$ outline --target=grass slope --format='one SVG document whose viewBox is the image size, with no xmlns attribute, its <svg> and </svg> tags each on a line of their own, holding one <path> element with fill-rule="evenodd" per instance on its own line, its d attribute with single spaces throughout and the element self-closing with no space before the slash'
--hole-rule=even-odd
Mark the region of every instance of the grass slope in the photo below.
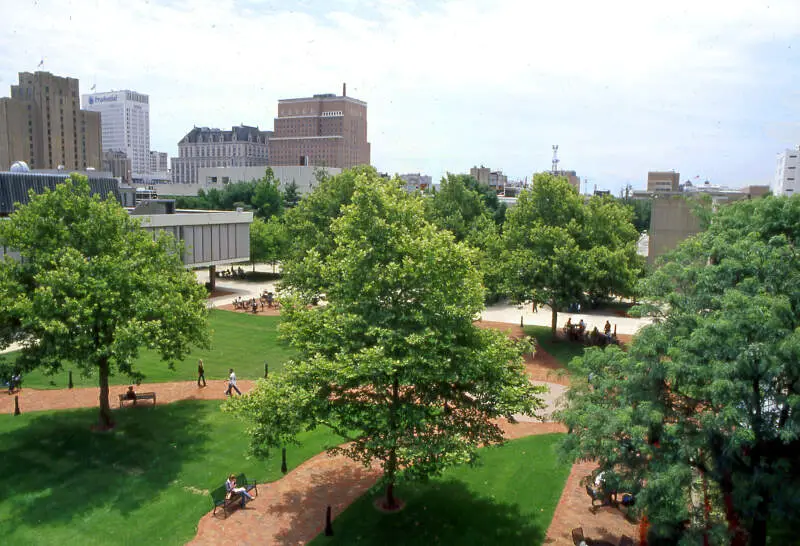
<svg viewBox="0 0 800 546">
<path fill-rule="evenodd" d="M 333 537 L 318 536 L 311 544 L 315 546 L 344 545 L 379 545 L 383 546 L 416 545 L 541 545 L 570 470 L 570 465 L 559 462 L 555 449 L 561 434 L 528 437 L 510 442 L 501 447 L 482 449 L 479 467 L 460 466 L 450 469 L 441 477 L 424 484 L 409 484 L 396 488 L 396 495 L 407 503 L 402 511 L 392 514 L 384 514 L 377 511 L 372 504 L 376 494 L 366 494 L 335 519 Z"/>
<path fill-rule="evenodd" d="M 283 363 L 295 355 L 291 348 L 277 339 L 280 317 L 255 316 L 213 309 L 210 313 L 210 326 L 212 330 L 212 348 L 208 350 L 195 350 L 190 357 L 170 368 L 168 363 L 161 361 L 157 353 L 147 350 L 141 352 L 133 368 L 145 374 L 145 382 L 162 382 L 196 380 L 197 359 L 203 358 L 207 379 L 226 379 L 230 367 L 234 367 L 240 379 L 255 379 L 263 376 L 265 360 L 269 363 L 270 372 L 280 372 L 283 368 Z M 68 370 L 72 367 L 66 362 L 63 370 L 52 376 L 46 375 L 42 369 L 32 371 L 23 377 L 23 387 L 40 389 L 57 388 L 66 388 L 68 384 Z M 98 386 L 97 374 L 83 378 L 73 366 L 73 381 L 76 387 Z M 123 375 L 115 375 L 110 378 L 110 384 L 130 384 L 130 379 Z M 8 361 L 15 359 L 14 352 L 6 355 Z"/>
<path fill-rule="evenodd" d="M 114 412 L 119 424 L 112 434 L 91 433 L 88 425 L 95 421 L 96 409 L 24 414 L 20 416 L 0 415 L 0 536 L 4 544 L 36 545 L 183 544 L 194 536 L 198 520 L 213 507 L 207 491 L 223 485 L 226 474 L 244 472 L 249 478 L 264 482 L 280 479 L 280 452 L 265 462 L 245 455 L 248 441 L 244 423 L 218 410 L 219 402 L 188 401 L 149 408 L 141 407 Z M 288 466 L 293 467 L 341 440 L 329 433 L 315 432 L 302 435 L 302 446 L 288 448 Z"/>
</svg>

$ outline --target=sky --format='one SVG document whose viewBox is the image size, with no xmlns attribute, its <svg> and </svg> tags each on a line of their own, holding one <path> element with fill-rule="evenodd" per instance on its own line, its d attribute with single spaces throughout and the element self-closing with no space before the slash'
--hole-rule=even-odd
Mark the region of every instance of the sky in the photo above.
<svg viewBox="0 0 800 546">
<path fill-rule="evenodd" d="M 777 153 L 800 144 L 800 0 L 707 0 L 633 1 L 377 0 L 35 0 L 0 0 L 0 96 L 8 96 L 21 71 L 43 70 L 80 79 L 81 92 L 130 89 L 150 96 L 151 148 L 176 155 L 178 141 L 194 126 L 227 128 L 243 123 L 271 131 L 279 99 L 340 92 L 345 81 L 348 95 L 368 103 L 368 138 L 372 146 L 372 164 L 383 173 L 423 172 L 437 180 L 447 172 L 466 172 L 477 164 L 501 170 L 514 180 L 551 168 L 552 145 L 558 144 L 561 168 L 577 171 L 587 189 L 645 188 L 648 170 L 677 170 L 683 180 L 705 180 L 732 187 L 771 182 Z"/>
</svg>

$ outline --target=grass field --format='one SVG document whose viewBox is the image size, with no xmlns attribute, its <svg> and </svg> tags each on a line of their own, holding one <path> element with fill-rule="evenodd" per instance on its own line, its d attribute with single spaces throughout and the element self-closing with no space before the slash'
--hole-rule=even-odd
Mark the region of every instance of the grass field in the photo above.
<svg viewBox="0 0 800 546">
<path fill-rule="evenodd" d="M 277 329 L 280 317 L 256 316 L 213 309 L 210 314 L 210 326 L 212 330 L 212 348 L 208 350 L 195 350 L 185 361 L 176 363 L 172 369 L 152 351 L 142 351 L 134 367 L 146 375 L 145 382 L 160 382 L 196 380 L 197 359 L 203 358 L 207 379 L 227 379 L 228 367 L 234 367 L 239 379 L 255 379 L 263 376 L 265 360 L 269 363 L 270 373 L 282 370 L 284 362 L 291 358 L 294 354 L 291 348 L 277 339 Z M 46 375 L 42 369 L 33 371 L 23 376 L 23 388 L 67 388 L 70 365 L 66 363 L 63 370 L 52 376 Z M 97 376 L 82 377 L 74 366 L 73 381 L 76 386 L 98 386 Z M 110 384 L 125 384 L 131 382 L 125 375 L 115 375 L 110 378 Z M 4 356 L 10 361 L 15 358 L 14 352 Z"/>
<path fill-rule="evenodd" d="M 510 442 L 501 447 L 482 449 L 480 467 L 461 466 L 450 469 L 441 477 L 424 484 L 410 484 L 396 488 L 396 495 L 407 503 L 402 511 L 391 514 L 380 513 L 372 505 L 378 493 L 364 495 L 334 520 L 334 537 L 318 536 L 311 544 L 315 546 L 342 545 L 378 545 L 382 546 L 419 545 L 541 545 L 570 470 L 570 465 L 559 462 L 555 449 L 561 434 L 528 437 Z"/>
<path fill-rule="evenodd" d="M 536 338 L 537 342 L 537 346 L 541 346 L 544 350 L 555 358 L 567 369 L 570 361 L 577 356 L 582 356 L 585 347 L 579 343 L 561 339 L 553 342 L 550 327 L 530 325 L 523 328 L 525 334 Z"/>
<path fill-rule="evenodd" d="M 149 408 L 141 407 L 114 411 L 118 424 L 113 433 L 91 433 L 88 426 L 96 420 L 96 408 L 69 411 L 28 413 L 20 416 L 0 415 L 0 544 L 38 545 L 183 544 L 194 536 L 199 519 L 213 507 L 208 492 L 223 484 L 227 474 L 243 472 L 260 483 L 280 479 L 280 453 L 266 461 L 248 457 L 245 423 L 219 411 L 219 402 L 188 401 Z M 329 433 L 315 432 L 301 435 L 302 447 L 289 447 L 287 457 L 290 469 L 341 440 Z"/>
</svg>

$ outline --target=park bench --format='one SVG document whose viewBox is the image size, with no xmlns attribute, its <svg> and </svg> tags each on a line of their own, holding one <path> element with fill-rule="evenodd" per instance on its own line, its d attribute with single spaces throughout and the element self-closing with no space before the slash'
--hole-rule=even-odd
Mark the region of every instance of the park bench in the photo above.
<svg viewBox="0 0 800 546">
<path fill-rule="evenodd" d="M 214 510 L 212 515 L 216 515 L 216 510 L 221 507 L 226 518 L 228 514 L 230 507 L 241 502 L 241 494 L 231 492 L 229 495 L 224 484 L 214 490 L 210 493 L 214 504 Z M 252 496 L 258 496 L 257 484 L 256 481 L 248 482 L 246 478 L 245 474 L 239 474 L 236 479 L 236 486 L 245 488 L 248 493 L 253 491 L 256 493 Z"/>
<path fill-rule="evenodd" d="M 126 394 L 120 394 L 119 397 L 120 408 L 123 408 L 124 402 L 129 401 L 136 405 L 136 402 L 140 400 L 152 400 L 154 406 L 156 403 L 156 392 L 143 392 L 141 393 L 135 393 L 136 395 L 135 399 L 128 398 Z"/>
</svg>

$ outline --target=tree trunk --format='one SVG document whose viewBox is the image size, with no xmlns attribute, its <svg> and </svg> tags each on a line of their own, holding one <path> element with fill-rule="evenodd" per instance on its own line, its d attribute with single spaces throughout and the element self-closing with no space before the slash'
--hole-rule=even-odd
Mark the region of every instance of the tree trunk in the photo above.
<svg viewBox="0 0 800 546">
<path fill-rule="evenodd" d="M 99 400 L 100 404 L 99 419 L 98 425 L 101 431 L 113 428 L 114 424 L 111 416 L 111 412 L 109 402 L 109 385 L 108 381 L 109 375 L 109 366 L 108 357 L 102 357 L 99 363 L 99 381 L 100 389 Z"/>
<path fill-rule="evenodd" d="M 394 437 L 395 444 L 390 449 L 389 458 L 386 468 L 387 486 L 386 490 L 385 509 L 392 510 L 397 507 L 396 500 L 394 496 L 394 485 L 397 468 L 397 454 L 396 437 L 395 433 L 397 426 L 397 419 L 396 415 L 399 402 L 399 378 L 395 372 L 392 390 L 392 404 L 389 417 L 390 434 Z"/>
<path fill-rule="evenodd" d="M 555 340 L 557 336 L 557 317 L 558 313 L 556 301 L 550 301 L 551 309 L 551 331 L 553 340 Z"/>
<path fill-rule="evenodd" d="M 767 502 L 762 497 L 762 499 L 758 506 L 750 533 L 750 546 L 766 546 L 767 542 L 767 520 L 768 512 Z"/>
<path fill-rule="evenodd" d="M 734 506 L 732 489 L 733 487 L 732 480 L 729 472 L 726 472 L 720 481 L 720 487 L 723 493 L 723 501 L 725 509 L 725 513 L 729 531 L 733 537 L 731 542 L 731 546 L 747 546 L 747 539 L 746 535 L 741 527 L 739 516 Z"/>
<path fill-rule="evenodd" d="M 210 289 L 212 292 L 215 290 L 216 284 L 216 267 L 215 265 L 211 265 L 210 267 L 209 265 L 209 283 Z"/>
</svg>

